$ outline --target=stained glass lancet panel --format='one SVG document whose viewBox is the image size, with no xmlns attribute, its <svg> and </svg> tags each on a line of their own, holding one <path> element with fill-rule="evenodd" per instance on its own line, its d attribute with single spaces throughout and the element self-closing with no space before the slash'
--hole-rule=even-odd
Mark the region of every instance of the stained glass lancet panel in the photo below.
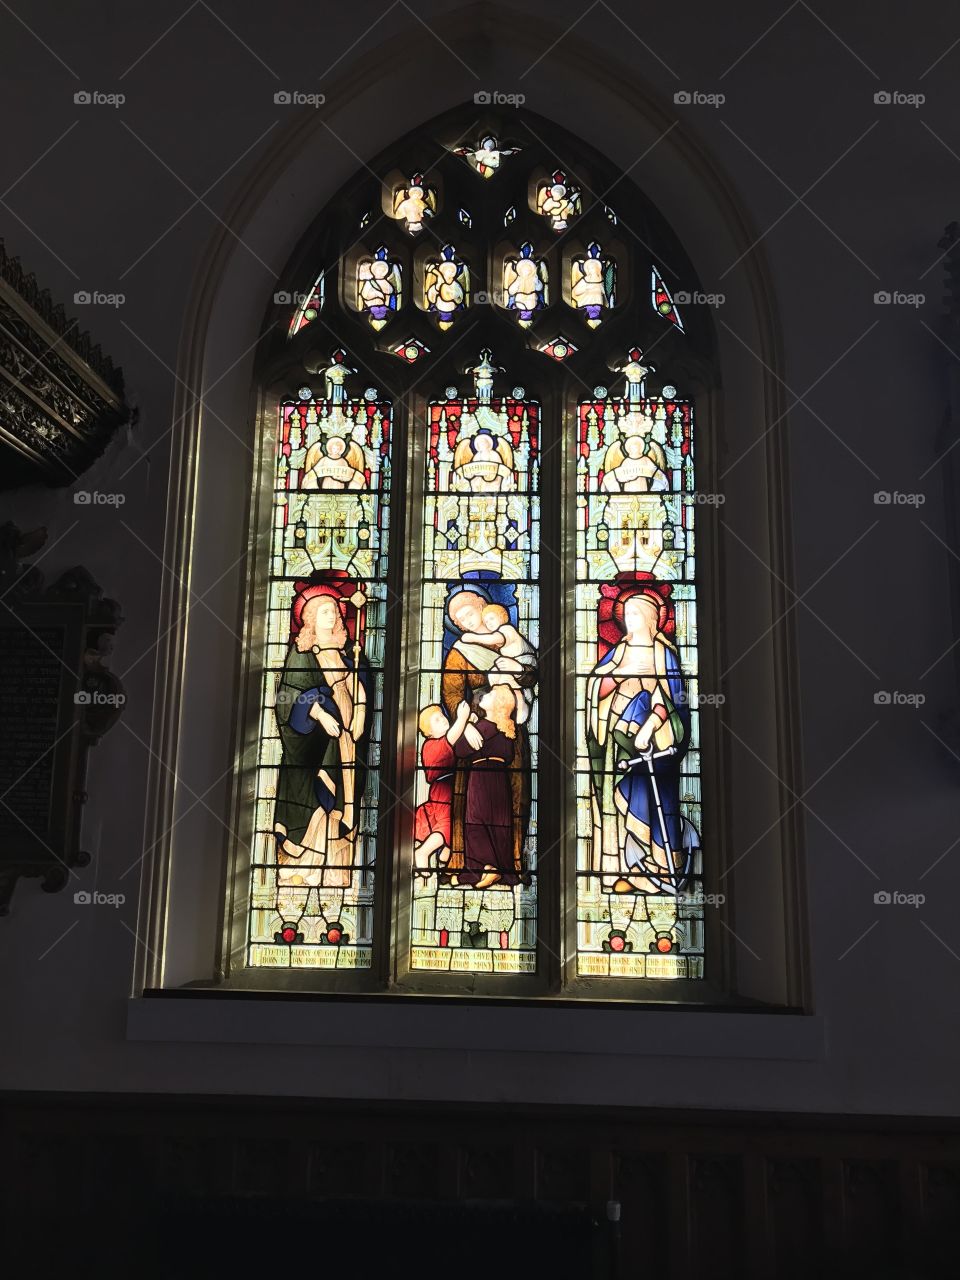
<svg viewBox="0 0 960 1280">
<path fill-rule="evenodd" d="M 263 681 L 248 953 L 250 966 L 333 969 L 370 967 L 373 914 L 375 837 L 379 796 L 390 488 L 391 405 L 371 387 L 359 399 L 348 398 L 345 385 L 351 373 L 340 350 L 325 373 L 325 395 L 316 398 L 308 387 L 280 406 L 274 483 L 271 560 L 267 594 L 267 634 Z"/>
<path fill-rule="evenodd" d="M 467 973 L 530 973 L 536 968 L 537 660 L 539 613 L 539 406 L 516 387 L 510 395 L 495 396 L 492 354 L 485 350 L 473 373 L 474 392 L 464 397 L 454 388 L 429 408 L 423 515 L 423 573 L 420 604 L 419 755 L 415 819 L 410 963 L 413 969 Z"/>
<path fill-rule="evenodd" d="M 622 369 L 626 392 L 618 398 L 601 386 L 579 406 L 577 450 L 577 585 L 576 589 L 578 974 L 604 977 L 691 978 L 703 977 L 703 905 L 701 892 L 701 802 L 694 517 L 695 507 L 692 405 L 683 399 L 645 396 L 643 355 L 634 349 Z"/>
</svg>

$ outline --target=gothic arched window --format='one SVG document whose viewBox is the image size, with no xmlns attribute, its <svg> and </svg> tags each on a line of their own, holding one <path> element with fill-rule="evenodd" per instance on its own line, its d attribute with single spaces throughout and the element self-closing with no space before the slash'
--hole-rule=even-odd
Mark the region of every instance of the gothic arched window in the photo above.
<svg viewBox="0 0 960 1280">
<path fill-rule="evenodd" d="M 693 395 L 716 385 L 715 335 L 694 269 L 674 234 L 633 182 L 600 157 L 524 116 L 450 116 L 366 167 L 318 218 L 280 283 L 260 355 L 262 441 L 253 508 L 258 535 L 249 573 L 250 616 L 259 619 L 248 647 L 248 731 L 255 748 L 240 806 L 228 971 L 336 973 L 335 988 L 630 994 L 637 980 L 701 979 L 705 972 L 704 894 L 713 889 L 710 785 L 718 787 L 704 725 L 721 696 L 698 658 L 699 625 L 712 627 L 711 581 L 699 578 L 697 538 L 717 507 L 700 476 Z"/>
</svg>

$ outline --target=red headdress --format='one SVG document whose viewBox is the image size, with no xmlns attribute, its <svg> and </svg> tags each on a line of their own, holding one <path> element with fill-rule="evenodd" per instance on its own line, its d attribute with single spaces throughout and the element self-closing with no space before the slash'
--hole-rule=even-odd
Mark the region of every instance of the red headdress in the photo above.
<svg viewBox="0 0 960 1280">
<path fill-rule="evenodd" d="M 308 600 L 318 596 L 331 596 L 337 603 L 351 643 L 359 638 L 362 647 L 364 639 L 365 608 L 355 606 L 351 598 L 358 589 L 362 589 L 362 584 L 341 570 L 327 570 L 313 574 L 309 580 L 297 580 L 294 585 L 295 593 L 291 609 L 291 640 L 298 634 L 303 624 L 303 612 Z"/>
<path fill-rule="evenodd" d="M 601 585 L 598 609 L 598 658 L 602 658 L 623 639 L 626 633 L 624 623 L 624 605 L 629 598 L 639 595 L 651 600 L 658 608 L 657 631 L 671 643 L 675 643 L 676 630 L 675 607 L 672 597 L 672 586 L 668 583 L 658 582 L 652 574 L 642 571 L 619 573 L 613 581 Z"/>
</svg>

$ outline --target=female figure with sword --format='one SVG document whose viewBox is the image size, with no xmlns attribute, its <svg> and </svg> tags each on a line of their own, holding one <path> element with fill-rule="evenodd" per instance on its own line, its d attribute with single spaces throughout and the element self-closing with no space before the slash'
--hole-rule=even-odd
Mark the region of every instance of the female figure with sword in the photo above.
<svg viewBox="0 0 960 1280">
<path fill-rule="evenodd" d="M 664 631 L 671 614 L 662 590 L 652 583 L 623 590 L 612 612 L 623 638 L 601 657 L 588 680 L 586 695 L 586 733 L 591 772 L 591 797 L 593 816 L 593 870 L 600 875 L 603 890 L 621 893 L 678 893 L 685 873 L 685 824 L 679 811 L 680 764 L 689 742 L 690 717 L 677 650 Z"/>
</svg>

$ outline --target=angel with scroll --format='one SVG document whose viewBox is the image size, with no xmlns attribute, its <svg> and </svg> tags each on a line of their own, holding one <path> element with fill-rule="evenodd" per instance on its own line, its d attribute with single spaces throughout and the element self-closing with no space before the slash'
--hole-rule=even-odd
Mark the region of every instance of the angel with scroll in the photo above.
<svg viewBox="0 0 960 1280">
<path fill-rule="evenodd" d="M 423 175 L 414 174 L 409 187 L 401 187 L 394 193 L 393 214 L 394 218 L 403 222 L 408 233 L 417 234 L 422 230 L 425 220 L 436 213 L 436 196 L 434 190 L 423 185 Z"/>
<path fill-rule="evenodd" d="M 355 440 L 347 441 L 341 436 L 333 435 L 316 443 L 307 451 L 301 488 L 305 490 L 317 490 L 334 491 L 366 489 L 368 485 L 365 471 L 366 461 L 361 447 Z"/>
<path fill-rule="evenodd" d="M 481 493 L 501 493 L 516 491 L 513 450 L 506 440 L 485 431 L 479 431 L 470 438 L 459 442 L 454 452 L 451 480 L 454 492 Z"/>
<path fill-rule="evenodd" d="M 602 492 L 610 494 L 624 494 L 668 491 L 669 487 L 664 451 L 657 441 L 636 433 L 631 433 L 610 445 L 605 454 L 603 467 L 604 473 L 600 487 Z"/>
<path fill-rule="evenodd" d="M 521 246 L 519 257 L 505 259 L 503 269 L 503 285 L 508 307 L 517 312 L 520 325 L 526 328 L 532 323 L 535 313 L 546 304 L 548 277 L 545 260 L 535 258 L 532 244 L 526 243 Z"/>
</svg>

